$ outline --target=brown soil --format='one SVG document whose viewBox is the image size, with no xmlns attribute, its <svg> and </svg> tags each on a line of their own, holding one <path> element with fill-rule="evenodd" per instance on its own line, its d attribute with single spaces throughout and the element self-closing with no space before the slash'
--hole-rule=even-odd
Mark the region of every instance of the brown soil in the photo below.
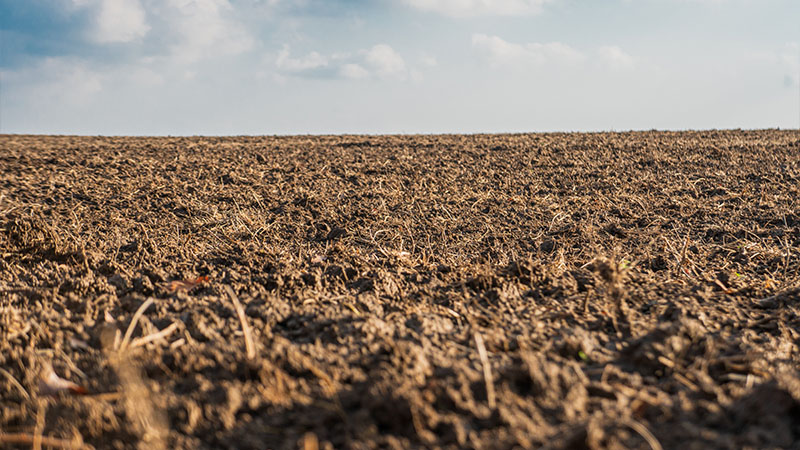
<svg viewBox="0 0 800 450">
<path fill-rule="evenodd" d="M 759 131 L 372 137 L 111 138 L 0 136 L 0 447 L 81 444 L 98 448 L 643 448 L 800 448 L 800 131 Z M 50 364 L 59 376 L 87 388 L 89 395 L 48 394 L 40 376 Z M 230 289 L 242 306 L 254 353 L 248 357 L 247 339 Z M 151 299 L 124 346 L 121 342 L 138 309 Z M 139 339 L 161 330 L 166 334 L 147 343 Z"/>
</svg>

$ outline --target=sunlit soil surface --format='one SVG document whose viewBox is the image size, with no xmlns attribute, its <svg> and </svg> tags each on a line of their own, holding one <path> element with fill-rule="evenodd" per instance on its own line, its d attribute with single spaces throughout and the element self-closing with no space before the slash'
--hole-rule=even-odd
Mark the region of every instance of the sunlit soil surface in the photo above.
<svg viewBox="0 0 800 450">
<path fill-rule="evenodd" d="M 102 448 L 539 448 L 789 448 L 800 440 L 800 131 L 763 131 L 369 137 L 100 138 L 0 135 L 0 447 L 75 446 Z"/>
</svg>

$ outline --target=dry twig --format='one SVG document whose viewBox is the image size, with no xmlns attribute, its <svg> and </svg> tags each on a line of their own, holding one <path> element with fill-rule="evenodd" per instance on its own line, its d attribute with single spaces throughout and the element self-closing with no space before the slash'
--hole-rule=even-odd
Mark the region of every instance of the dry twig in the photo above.
<svg viewBox="0 0 800 450">
<path fill-rule="evenodd" d="M 664 450 L 659 442 L 646 426 L 639 422 L 633 419 L 629 419 L 626 424 L 632 429 L 642 436 L 645 440 L 650 446 L 652 450 Z"/>
<path fill-rule="evenodd" d="M 224 288 L 232 301 L 242 326 L 242 330 L 244 334 L 246 348 L 247 358 L 252 360 L 256 355 L 256 350 L 251 331 L 246 318 L 245 312 L 238 298 L 230 286 L 225 285 Z"/>
<path fill-rule="evenodd" d="M 46 402 L 39 398 L 38 403 L 38 408 L 36 414 L 36 419 L 33 439 L 32 446 L 33 450 L 41 450 L 42 441 L 43 437 L 43 432 L 45 423 L 45 416 Z"/>
<path fill-rule="evenodd" d="M 681 256 L 679 264 L 679 271 L 684 273 L 685 274 L 689 274 L 685 271 L 684 266 L 686 263 L 686 255 L 689 244 L 689 235 L 687 234 L 681 254 Z"/>
<path fill-rule="evenodd" d="M 162 330 L 133 340 L 130 345 L 131 348 L 135 348 L 146 344 L 159 339 L 165 338 L 174 332 L 178 327 L 178 322 L 175 322 L 170 325 Z"/>
<path fill-rule="evenodd" d="M 146 309 L 154 302 L 153 298 L 150 298 L 141 305 L 136 312 L 133 317 L 131 322 L 128 327 L 122 341 L 119 346 L 119 350 L 123 350 L 127 348 L 131 336 L 140 318 Z"/>
<path fill-rule="evenodd" d="M 25 399 L 30 399 L 30 396 L 23 386 L 14 378 L 12 374 L 4 369 L 0 368 L 0 373 L 2 373 L 17 390 L 22 394 Z"/>
<path fill-rule="evenodd" d="M 488 404 L 490 408 L 494 409 L 496 406 L 496 397 L 494 389 L 492 373 L 483 339 L 479 332 L 475 332 L 474 338 L 475 338 L 476 345 L 481 361 L 486 387 Z"/>
<path fill-rule="evenodd" d="M 89 447 L 77 440 L 68 440 L 47 436 L 27 434 L 25 433 L 4 433 L 0 432 L 0 444 L 33 445 L 38 441 L 41 446 L 53 448 L 70 449 L 84 449 Z"/>
</svg>

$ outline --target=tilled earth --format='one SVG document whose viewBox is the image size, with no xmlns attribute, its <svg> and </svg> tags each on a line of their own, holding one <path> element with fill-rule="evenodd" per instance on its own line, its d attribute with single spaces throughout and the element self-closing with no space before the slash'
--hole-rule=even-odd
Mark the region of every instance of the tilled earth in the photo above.
<svg viewBox="0 0 800 450">
<path fill-rule="evenodd" d="M 366 136 L 135 138 L 0 136 L 0 447 L 21 448 L 376 448 L 800 448 L 800 131 L 740 131 L 444 136 Z M 65 379 L 88 390 L 87 396 L 57 386 Z"/>
</svg>

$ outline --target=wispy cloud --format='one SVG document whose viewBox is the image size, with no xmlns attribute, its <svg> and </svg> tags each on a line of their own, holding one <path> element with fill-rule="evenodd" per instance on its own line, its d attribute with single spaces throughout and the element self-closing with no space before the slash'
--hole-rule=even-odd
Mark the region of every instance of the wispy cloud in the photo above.
<svg viewBox="0 0 800 450">
<path fill-rule="evenodd" d="M 363 67 L 359 64 L 355 63 L 346 63 L 341 66 L 338 72 L 338 74 L 345 78 L 352 79 L 366 79 L 370 77 L 370 72 Z"/>
<path fill-rule="evenodd" d="M 156 9 L 164 19 L 163 26 L 169 27 L 161 31 L 172 40 L 171 50 L 174 56 L 181 60 L 190 62 L 209 57 L 241 54 L 253 48 L 255 40 L 241 23 L 232 16 L 233 8 L 227 0 L 166 0 Z"/>
<path fill-rule="evenodd" d="M 410 70 L 403 57 L 388 44 L 378 44 L 369 48 L 360 50 L 354 53 L 337 53 L 329 55 L 324 55 L 314 51 L 310 52 L 303 56 L 292 56 L 288 45 L 284 45 L 274 61 L 274 66 L 280 76 L 291 76 L 311 78 L 330 78 L 363 79 L 404 80 L 418 77 L 416 70 Z"/>
<path fill-rule="evenodd" d="M 603 46 L 598 49 L 598 56 L 610 67 L 614 69 L 630 69 L 634 67 L 634 58 L 617 46 Z"/>
<path fill-rule="evenodd" d="M 228 0 L 72 0 L 71 9 L 87 13 L 92 19 L 92 27 L 87 31 L 89 40 L 98 44 L 139 44 L 138 52 L 154 56 L 164 56 L 181 63 L 191 63 L 212 57 L 241 54 L 253 48 L 256 41 L 244 25 L 236 16 L 236 10 Z"/>
<path fill-rule="evenodd" d="M 406 4 L 419 10 L 433 12 L 447 16 L 460 18 L 492 15 L 499 16 L 520 16 L 538 14 L 544 5 L 554 0 L 401 0 Z"/>
<path fill-rule="evenodd" d="M 124 43 L 139 40 L 145 36 L 151 29 L 146 20 L 146 14 L 140 0 L 101 0 L 93 5 L 95 11 L 95 29 L 92 35 L 93 40 L 100 43 Z"/>
<path fill-rule="evenodd" d="M 391 46 L 384 44 L 378 44 L 363 52 L 364 63 L 370 68 L 375 75 L 381 78 L 388 78 L 405 79 L 408 73 L 404 59 Z"/>
<path fill-rule="evenodd" d="M 275 61 L 275 66 L 279 71 L 289 73 L 301 73 L 314 71 L 328 67 L 328 58 L 315 51 L 301 57 L 292 57 L 290 54 L 290 48 L 286 43 L 279 53 Z"/>
<path fill-rule="evenodd" d="M 609 45 L 598 47 L 595 52 L 583 49 L 578 49 L 561 42 L 537 42 L 519 43 L 507 41 L 498 36 L 477 33 L 472 35 L 472 45 L 479 56 L 487 61 L 491 67 L 519 68 L 548 67 L 558 66 L 562 67 L 579 66 L 587 62 L 615 70 L 626 70 L 635 68 L 635 59 L 619 46 Z"/>
<path fill-rule="evenodd" d="M 420 64 L 425 67 L 434 67 L 438 65 L 438 61 L 436 57 L 432 55 L 425 53 L 423 53 L 420 59 Z"/>
<path fill-rule="evenodd" d="M 549 63 L 563 63 L 572 64 L 579 63 L 585 59 L 583 53 L 566 44 L 559 42 L 540 43 L 536 42 L 524 44 L 509 42 L 497 36 L 491 36 L 483 34 L 474 34 L 472 38 L 472 46 L 494 66 L 523 65 L 543 65 Z"/>
<path fill-rule="evenodd" d="M 104 90 L 105 76 L 101 73 L 93 69 L 87 64 L 72 58 L 47 57 L 28 67 L 3 71 L 2 76 L 5 82 L 18 88 L 11 92 L 5 97 L 13 99 L 24 96 L 28 102 L 44 107 L 49 103 L 54 104 L 67 104 L 77 106 L 83 106 L 89 103 Z"/>
</svg>

